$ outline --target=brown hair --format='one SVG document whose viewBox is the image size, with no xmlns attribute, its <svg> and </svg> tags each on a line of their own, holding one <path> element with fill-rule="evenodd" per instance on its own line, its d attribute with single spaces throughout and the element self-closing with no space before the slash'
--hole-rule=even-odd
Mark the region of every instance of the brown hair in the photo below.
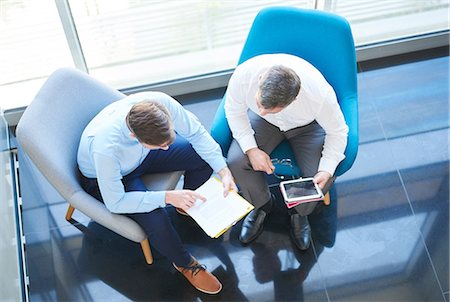
<svg viewBox="0 0 450 302">
<path fill-rule="evenodd" d="M 170 145 L 175 140 L 175 134 L 169 112 L 165 106 L 155 101 L 149 100 L 145 100 L 133 105 L 126 117 L 127 124 L 130 130 L 141 143 L 152 145 L 161 145 L 166 144 Z"/>
</svg>

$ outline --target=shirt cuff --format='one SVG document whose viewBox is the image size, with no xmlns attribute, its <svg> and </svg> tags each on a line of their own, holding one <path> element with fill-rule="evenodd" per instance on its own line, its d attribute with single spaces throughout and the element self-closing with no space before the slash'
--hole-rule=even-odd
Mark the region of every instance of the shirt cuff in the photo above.
<svg viewBox="0 0 450 302">
<path fill-rule="evenodd" d="M 214 172 L 218 172 L 227 166 L 225 159 L 222 157 L 219 158 L 221 159 L 217 159 L 210 163 L 210 165 Z"/>
<path fill-rule="evenodd" d="M 336 161 L 329 159 L 323 158 L 323 157 L 320 159 L 318 171 L 324 171 L 330 173 L 331 176 L 333 176 L 337 167 L 338 163 L 336 163 Z"/>
<path fill-rule="evenodd" d="M 243 153 L 245 153 L 249 150 L 253 148 L 257 148 L 258 147 L 255 139 L 253 135 L 249 135 L 242 138 L 238 141 Z"/>
<path fill-rule="evenodd" d="M 166 192 L 164 191 L 147 191 L 146 194 L 144 202 L 144 204 L 149 205 L 150 205 L 155 208 L 155 204 L 158 207 L 165 207 L 166 205 L 165 200 L 165 196 Z"/>
</svg>

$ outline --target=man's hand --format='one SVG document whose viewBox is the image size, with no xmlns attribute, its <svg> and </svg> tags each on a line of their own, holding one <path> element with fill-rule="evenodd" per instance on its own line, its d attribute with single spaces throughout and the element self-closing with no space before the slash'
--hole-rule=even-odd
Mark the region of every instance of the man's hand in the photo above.
<svg viewBox="0 0 450 302">
<path fill-rule="evenodd" d="M 262 171 L 268 173 L 266 174 L 271 174 L 274 172 L 275 168 L 271 161 L 271 160 L 268 154 L 258 148 L 251 148 L 253 149 L 249 149 L 246 153 L 249 159 L 253 169 L 256 171 Z"/>
<path fill-rule="evenodd" d="M 323 189 L 326 184 L 331 177 L 331 175 L 329 172 L 323 171 L 318 171 L 315 175 L 313 180 L 314 182 L 315 183 L 319 185 L 320 189 Z"/>
<path fill-rule="evenodd" d="M 206 198 L 194 191 L 190 190 L 173 190 L 171 191 L 166 191 L 165 199 L 165 203 L 167 204 L 171 204 L 176 207 L 182 209 L 186 211 L 193 206 L 196 200 L 199 199 L 206 202 Z"/>
<path fill-rule="evenodd" d="M 237 193 L 238 190 L 231 172 L 228 167 L 224 167 L 226 168 L 221 169 L 218 173 L 221 178 L 224 190 L 224 196 L 225 198 L 228 194 L 230 190 L 231 190 Z"/>
</svg>

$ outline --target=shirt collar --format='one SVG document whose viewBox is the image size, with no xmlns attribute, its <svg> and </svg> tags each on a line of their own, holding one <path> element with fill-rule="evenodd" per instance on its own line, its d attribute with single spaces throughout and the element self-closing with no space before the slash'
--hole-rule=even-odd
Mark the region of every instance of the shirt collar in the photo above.
<svg viewBox="0 0 450 302">
<path fill-rule="evenodd" d="M 125 119 L 123 119 L 120 125 L 121 131 L 125 139 L 126 140 L 130 140 L 138 142 L 139 141 L 135 138 L 131 137 L 131 132 L 126 123 Z"/>
</svg>

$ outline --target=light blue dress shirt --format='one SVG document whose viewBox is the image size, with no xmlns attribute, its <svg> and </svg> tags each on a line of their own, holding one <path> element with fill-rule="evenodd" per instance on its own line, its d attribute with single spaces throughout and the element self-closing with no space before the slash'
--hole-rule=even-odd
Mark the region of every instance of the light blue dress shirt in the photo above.
<svg viewBox="0 0 450 302">
<path fill-rule="evenodd" d="M 121 179 L 134 170 L 140 165 L 151 150 L 144 147 L 137 139 L 130 136 L 130 132 L 125 121 L 126 116 L 133 104 L 146 100 L 154 100 L 164 105 L 170 113 L 174 126 L 175 131 L 181 136 L 188 140 L 200 157 L 208 163 L 216 173 L 226 166 L 220 147 L 201 124 L 196 116 L 182 107 L 176 100 L 161 92 L 144 92 L 128 96 L 107 106 L 89 123 L 82 135 L 77 156 L 79 168 L 82 174 L 89 178 L 97 178 L 101 195 L 106 206 L 112 213 L 140 213 L 149 212 L 159 207 L 165 207 L 165 191 L 126 192 Z"/>
</svg>

